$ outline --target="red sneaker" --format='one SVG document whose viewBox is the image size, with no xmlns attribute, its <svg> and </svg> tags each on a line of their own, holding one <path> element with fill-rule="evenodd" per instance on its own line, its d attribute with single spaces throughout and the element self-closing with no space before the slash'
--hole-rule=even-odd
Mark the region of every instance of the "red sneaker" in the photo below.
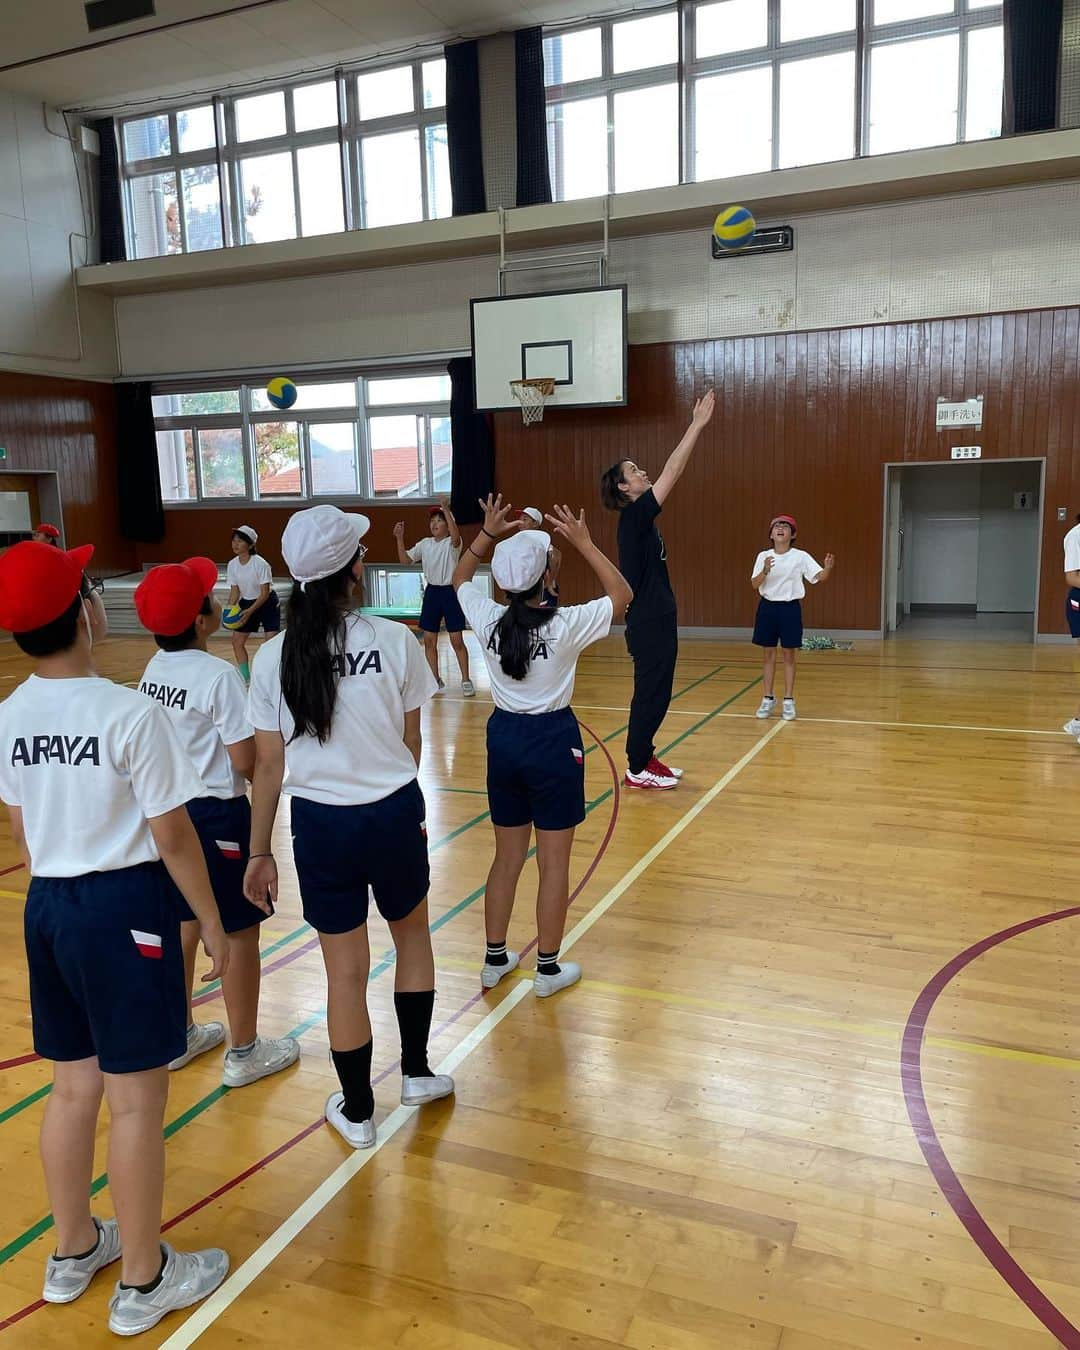
<svg viewBox="0 0 1080 1350">
<path fill-rule="evenodd" d="M 660 776 L 672 777 L 677 780 L 682 777 L 684 771 L 680 768 L 671 767 L 667 765 L 654 756 L 647 766 L 648 770 Z"/>
<path fill-rule="evenodd" d="M 625 773 L 624 782 L 627 786 L 648 789 L 674 789 L 678 784 L 677 778 L 668 774 L 654 772 L 651 766 L 653 762 L 638 774 L 632 773 L 628 768 Z"/>
</svg>

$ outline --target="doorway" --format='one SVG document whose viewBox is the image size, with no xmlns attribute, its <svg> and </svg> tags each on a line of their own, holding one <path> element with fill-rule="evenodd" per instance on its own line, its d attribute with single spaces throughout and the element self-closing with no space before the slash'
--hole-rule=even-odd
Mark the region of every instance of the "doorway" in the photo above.
<svg viewBox="0 0 1080 1350">
<path fill-rule="evenodd" d="M 886 465 L 885 533 L 883 555 L 883 635 L 888 638 L 929 638 L 1029 642 L 1035 641 L 1041 531 L 1044 461 L 1040 459 L 999 459 L 988 461 Z"/>
</svg>

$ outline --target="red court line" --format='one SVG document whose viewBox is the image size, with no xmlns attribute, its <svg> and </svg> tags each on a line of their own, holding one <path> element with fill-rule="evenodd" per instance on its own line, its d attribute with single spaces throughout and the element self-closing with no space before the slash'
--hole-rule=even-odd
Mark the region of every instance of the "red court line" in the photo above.
<svg viewBox="0 0 1080 1350">
<path fill-rule="evenodd" d="M 22 1065 L 38 1061 L 41 1057 L 33 1052 L 29 1053 L 6 1060 L 0 1062 L 0 1071 L 18 1067 Z"/>
<path fill-rule="evenodd" d="M 161 1231 L 168 1231 L 185 1219 L 197 1213 L 279 1158 L 323 1126 L 326 1120 L 321 1116 L 284 1143 L 164 1223 Z M 613 805 L 607 828 L 594 857 L 568 900 L 568 908 L 581 893 L 595 872 L 611 841 L 617 824 L 621 801 L 618 771 L 606 746 L 591 728 L 581 723 L 597 743 L 608 762 L 613 784 Z M 490 991 L 482 990 L 470 998 L 431 1034 L 437 1036 L 454 1024 Z M 0 1321 L 0 1332 L 47 1306 L 44 1300 L 38 1299 Z M 377 1086 L 399 1068 L 398 1062 L 394 1061 L 373 1078 L 372 1085 Z M 535 937 L 522 951 L 528 953 L 536 944 Z"/>
<path fill-rule="evenodd" d="M 25 864 L 21 862 L 0 870 L 0 876 L 7 875 L 17 870 L 24 868 Z"/>
<path fill-rule="evenodd" d="M 264 977 L 290 964 L 318 947 L 319 943 L 317 936 L 306 941 L 299 947 L 277 958 L 269 964 L 261 967 L 261 977 Z M 209 991 L 197 996 L 192 999 L 192 1007 L 198 1006 L 223 997 L 223 989 L 220 985 L 217 989 Z"/>
<path fill-rule="evenodd" d="M 901 1075 L 906 1106 L 911 1124 L 927 1164 L 948 1203 L 987 1260 L 1018 1297 L 1067 1350 L 1080 1350 L 1080 1331 L 1029 1276 L 991 1230 L 950 1163 L 931 1119 L 923 1088 L 921 1058 L 928 1017 L 941 993 L 966 966 L 988 951 L 1014 937 L 1046 925 L 1080 915 L 1080 905 L 1031 919 L 989 936 L 958 954 L 932 978 L 916 999 L 905 1027 L 901 1052 Z"/>
</svg>

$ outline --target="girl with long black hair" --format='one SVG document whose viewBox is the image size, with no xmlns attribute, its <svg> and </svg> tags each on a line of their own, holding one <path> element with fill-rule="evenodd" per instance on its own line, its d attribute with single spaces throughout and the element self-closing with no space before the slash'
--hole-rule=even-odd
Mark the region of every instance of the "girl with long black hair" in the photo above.
<svg viewBox="0 0 1080 1350">
<path fill-rule="evenodd" d="M 545 533 L 508 524 L 509 505 L 490 495 L 484 503 L 484 527 L 463 554 L 453 577 L 458 599 L 483 648 L 495 706 L 487 728 L 487 791 L 497 847 L 485 891 L 486 954 L 481 976 L 483 988 L 492 988 L 519 964 L 519 954 L 507 949 L 507 935 L 517 886 L 535 827 L 539 885 L 536 908 L 538 945 L 534 993 L 544 998 L 577 982 L 582 972 L 577 964 L 559 959 L 569 895 L 569 861 L 575 830 L 585 817 L 584 758 L 580 729 L 570 705 L 579 653 L 608 634 L 613 621 L 621 621 L 633 592 L 616 567 L 592 542 L 583 511 L 577 517 L 565 506 L 555 506 L 547 519 L 557 533 L 576 548 L 595 573 L 606 594 L 584 605 L 544 608 L 545 578 L 550 579 L 551 538 Z M 504 535 L 492 554 L 491 575 L 508 597 L 504 606 L 486 597 L 471 579 L 494 542 Z"/>
<path fill-rule="evenodd" d="M 395 1004 L 401 1039 L 402 1105 L 422 1104 L 453 1093 L 453 1078 L 432 1074 L 426 1053 L 436 989 L 427 902 L 429 872 L 424 801 L 417 779 L 421 750 L 420 709 L 437 687 L 419 646 L 405 625 L 358 613 L 367 519 L 325 504 L 292 515 L 282 537 L 282 552 L 294 581 L 285 633 L 262 646 L 254 662 L 249 707 L 256 738 L 250 859 L 244 881 L 247 898 L 268 911 L 277 896 L 278 874 L 272 847 L 273 824 L 282 787 L 290 797 L 293 850 L 305 920 L 318 932 L 328 981 L 327 1016 L 331 1053 L 342 1089 L 327 1100 L 325 1118 L 353 1148 L 369 1147 L 375 1143 L 374 1102 L 371 1084 L 372 1034 L 366 999 L 370 956 L 366 923 L 369 891 L 389 925 L 396 951 Z"/>
</svg>

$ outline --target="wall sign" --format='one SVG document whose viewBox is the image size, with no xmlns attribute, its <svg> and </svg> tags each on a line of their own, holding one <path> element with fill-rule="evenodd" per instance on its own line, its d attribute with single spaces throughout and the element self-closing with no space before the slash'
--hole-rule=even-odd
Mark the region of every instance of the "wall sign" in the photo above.
<svg viewBox="0 0 1080 1350">
<path fill-rule="evenodd" d="M 951 448 L 951 460 L 981 459 L 982 450 L 982 446 L 956 446 Z"/>
<path fill-rule="evenodd" d="M 961 401 L 949 401 L 943 398 L 938 398 L 936 406 L 936 428 L 943 429 L 965 426 L 979 427 L 982 423 L 983 395 L 978 397 Z"/>
</svg>

